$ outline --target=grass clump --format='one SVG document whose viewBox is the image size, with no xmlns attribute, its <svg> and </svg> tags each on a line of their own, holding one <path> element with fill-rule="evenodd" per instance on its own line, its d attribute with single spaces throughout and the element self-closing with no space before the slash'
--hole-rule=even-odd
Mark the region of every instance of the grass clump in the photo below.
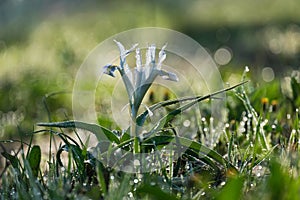
<svg viewBox="0 0 300 200">
<path fill-rule="evenodd" d="M 150 106 L 144 111 L 140 110 L 142 100 L 156 77 L 161 76 L 166 79 L 173 81 L 177 80 L 176 74 L 165 71 L 161 68 L 161 64 L 165 58 L 164 46 L 159 53 L 158 61 L 155 60 L 155 46 L 151 45 L 147 51 L 146 66 L 137 64 L 136 79 L 132 80 L 127 72 L 126 56 L 137 47 L 126 50 L 120 42 L 116 42 L 120 50 L 120 66 L 108 65 L 104 67 L 105 73 L 111 76 L 115 76 L 115 70 L 120 73 L 128 95 L 131 122 L 129 128 L 125 130 L 111 130 L 101 125 L 75 121 L 41 123 L 37 125 L 49 128 L 33 132 L 32 137 L 41 132 L 50 134 L 50 145 L 57 137 L 62 141 L 54 155 L 51 149 L 45 167 L 41 163 L 43 146 L 20 140 L 20 149 L 16 152 L 1 152 L 7 161 L 6 166 L 1 175 L 1 186 L 0 193 L 2 199 L 186 199 L 255 199 L 259 197 L 265 199 L 296 199 L 299 194 L 299 135 L 300 131 L 299 116 L 300 82 L 296 72 L 291 76 L 288 85 L 290 89 L 289 95 L 280 94 L 272 96 L 276 98 L 269 106 L 269 101 L 260 88 L 252 92 L 247 90 L 250 84 L 245 82 L 248 69 L 245 70 L 241 83 L 232 87 L 204 96 L 190 97 L 179 99 L 162 101 Z M 228 119 L 216 140 L 210 140 L 209 132 L 214 130 L 213 119 L 200 117 L 199 127 L 195 132 L 195 138 L 187 138 L 179 135 L 173 121 L 183 112 L 205 100 L 213 98 L 218 94 L 228 91 L 231 100 L 228 104 Z M 94 134 L 98 140 L 98 144 L 91 149 L 88 145 L 88 141 L 82 141 L 75 128 L 85 130 Z M 159 108 L 167 108 L 168 112 L 145 132 L 143 129 L 149 117 L 159 111 Z M 249 96 L 254 93 L 262 98 L 254 100 Z M 141 58 L 138 48 L 136 54 L 137 62 Z M 66 130 L 74 132 L 75 136 L 70 136 Z M 261 108 L 254 106 L 258 100 Z"/>
</svg>

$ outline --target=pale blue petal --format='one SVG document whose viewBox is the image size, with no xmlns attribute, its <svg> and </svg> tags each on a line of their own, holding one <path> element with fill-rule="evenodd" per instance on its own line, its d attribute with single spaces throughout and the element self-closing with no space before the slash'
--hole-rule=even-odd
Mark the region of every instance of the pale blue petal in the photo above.
<svg viewBox="0 0 300 200">
<path fill-rule="evenodd" d="M 115 40 L 114 41 L 117 45 L 119 49 L 120 53 L 120 58 L 122 63 L 126 62 L 125 61 L 126 56 L 126 52 L 125 47 L 122 45 L 123 44 Z"/>
<path fill-rule="evenodd" d="M 146 65 L 149 65 L 151 63 L 155 63 L 155 54 L 156 46 L 153 44 L 149 46 L 146 53 Z"/>
<path fill-rule="evenodd" d="M 139 48 L 137 48 L 136 51 L 136 63 L 137 71 L 141 71 L 142 69 L 142 64 L 141 53 Z"/>
<path fill-rule="evenodd" d="M 103 69 L 103 73 L 113 77 L 115 77 L 114 73 L 117 68 L 117 66 L 109 64 L 108 64 L 104 66 Z"/>
<path fill-rule="evenodd" d="M 129 50 L 126 50 L 124 46 L 121 44 L 123 43 L 121 43 L 116 40 L 113 41 L 117 44 L 117 45 L 119 49 L 120 53 L 121 64 L 122 62 L 124 65 L 125 61 L 126 58 L 128 54 L 129 56 L 129 53 L 133 51 L 138 45 L 137 43 L 132 46 Z"/>
<path fill-rule="evenodd" d="M 158 64 L 157 63 L 157 68 L 160 69 L 162 63 L 166 58 L 166 54 L 165 49 L 167 45 L 166 43 L 162 48 L 159 53 Z"/>
<path fill-rule="evenodd" d="M 175 81 L 175 82 L 179 81 L 179 80 L 176 74 L 174 73 L 163 70 L 161 70 L 160 69 L 159 74 L 163 79 L 168 80 Z"/>
</svg>

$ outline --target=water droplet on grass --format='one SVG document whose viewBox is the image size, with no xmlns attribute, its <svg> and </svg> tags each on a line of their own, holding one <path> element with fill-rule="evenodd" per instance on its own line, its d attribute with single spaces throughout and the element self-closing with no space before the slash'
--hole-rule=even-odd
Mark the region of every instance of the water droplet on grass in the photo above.
<svg viewBox="0 0 300 200">
<path fill-rule="evenodd" d="M 133 193 L 131 192 L 129 192 L 128 195 L 131 199 L 133 197 Z"/>
<path fill-rule="evenodd" d="M 256 176 L 259 177 L 261 176 L 261 173 L 259 171 Z"/>
<path fill-rule="evenodd" d="M 250 71 L 248 66 L 245 66 L 245 72 L 249 72 Z"/>
</svg>

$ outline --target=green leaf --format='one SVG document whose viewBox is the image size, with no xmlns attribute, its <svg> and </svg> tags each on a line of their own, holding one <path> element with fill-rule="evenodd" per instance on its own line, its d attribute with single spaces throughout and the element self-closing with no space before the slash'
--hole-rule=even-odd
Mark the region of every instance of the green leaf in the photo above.
<svg viewBox="0 0 300 200">
<path fill-rule="evenodd" d="M 126 131 L 127 132 L 124 132 L 120 139 L 120 141 L 121 143 L 130 139 L 131 138 L 130 134 Z"/>
<path fill-rule="evenodd" d="M 19 164 L 19 160 L 18 160 L 17 156 L 10 155 L 9 153 L 5 152 L 1 152 L 2 155 L 8 160 L 9 160 L 13 167 L 13 168 L 17 169 Z"/>
<path fill-rule="evenodd" d="M 118 144 L 120 143 L 119 139 L 118 138 L 113 132 L 106 128 L 96 124 L 92 124 L 78 121 L 64 121 L 66 122 L 62 122 L 44 123 L 39 123 L 36 125 L 41 126 L 49 127 L 64 128 L 77 128 L 86 130 L 92 132 L 97 137 L 98 141 L 109 140 Z"/>
<path fill-rule="evenodd" d="M 40 166 L 41 156 L 41 151 L 40 146 L 36 145 L 32 147 L 29 154 L 28 159 L 30 166 L 32 170 L 34 176 L 37 177 L 38 175 L 39 170 Z"/>
<path fill-rule="evenodd" d="M 296 77 L 291 77 L 291 82 L 290 82 L 293 94 L 293 99 L 296 100 L 300 95 L 300 85 L 297 80 Z"/>
<path fill-rule="evenodd" d="M 149 199 L 179 199 L 173 194 L 164 192 L 159 186 L 143 185 L 139 187 L 138 187 L 136 191 L 138 195 L 144 196 L 148 196 L 152 198 Z"/>
<path fill-rule="evenodd" d="M 147 139 L 143 141 L 142 141 L 141 145 L 147 146 L 151 145 L 151 146 L 155 145 L 156 146 L 162 145 L 166 145 L 170 143 L 171 141 L 175 139 L 175 136 L 171 135 L 157 135 L 159 136 L 155 136 Z"/>
<path fill-rule="evenodd" d="M 229 180 L 228 181 L 224 187 L 221 191 L 216 197 L 217 200 L 230 199 L 241 199 L 242 194 L 243 190 L 244 180 L 242 177 L 236 177 L 238 178 L 233 178 Z"/>
<path fill-rule="evenodd" d="M 69 152 L 71 152 L 73 156 L 73 158 L 79 170 L 83 171 L 84 167 L 84 164 L 85 158 L 82 153 L 82 149 L 79 146 L 71 144 L 65 144 L 59 149 L 56 156 L 59 164 L 62 166 L 63 166 L 62 162 L 60 158 L 60 154 L 64 151 L 71 153 Z"/>
</svg>

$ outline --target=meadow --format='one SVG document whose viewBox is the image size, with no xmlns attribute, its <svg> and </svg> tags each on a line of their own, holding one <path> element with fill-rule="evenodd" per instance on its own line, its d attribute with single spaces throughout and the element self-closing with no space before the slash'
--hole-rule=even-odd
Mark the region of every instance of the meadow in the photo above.
<svg viewBox="0 0 300 200">
<path fill-rule="evenodd" d="M 298 55 L 300 51 L 300 30 L 298 24 L 297 1 L 275 1 L 266 12 L 263 5 L 269 5 L 268 1 L 239 3 L 227 0 L 221 4 L 211 1 L 201 1 L 188 4 L 178 1 L 176 5 L 169 2 L 153 4 L 143 1 L 133 9 L 131 5 L 118 1 L 111 3 L 86 3 L 79 9 L 67 3 L 47 8 L 39 7 L 43 12 L 30 12 L 31 5 L 23 5 L 14 17 L 7 14 L 16 8 L 14 3 L 0 7 L 4 14 L 0 21 L 3 25 L 0 34 L 0 161 L 0 199 L 259 199 L 297 199 L 300 195 L 300 162 L 299 158 L 300 120 L 300 76 Z M 132 89 L 126 76 L 121 44 L 116 43 L 116 48 L 121 50 L 117 65 L 99 66 L 99 71 L 104 69 L 106 82 L 105 88 L 98 87 L 95 96 L 95 106 L 97 113 L 97 122 L 73 121 L 72 94 L 77 70 L 90 52 L 98 43 L 115 34 L 133 28 L 145 26 L 165 27 L 183 32 L 203 45 L 217 64 L 224 83 L 224 89 L 211 91 L 205 88 L 197 93 L 178 97 L 167 88 L 178 78 L 159 66 L 159 60 L 163 61 L 165 53 L 157 51 L 153 74 L 139 87 Z M 112 117 L 121 113 L 122 107 L 111 110 L 111 100 L 116 80 L 109 76 L 115 75 L 122 81 L 124 90 L 121 96 L 128 104 L 128 115 L 131 122 L 128 129 L 122 128 Z M 224 123 L 218 125 L 212 115 L 211 104 L 221 99 L 219 95 L 226 95 L 226 104 L 224 108 Z M 167 79 L 164 87 L 149 84 L 156 78 Z M 134 66 L 137 61 L 133 50 L 127 58 L 130 66 Z M 225 62 L 217 57 L 220 50 L 230 55 Z M 27 12 L 29 20 L 22 17 Z M 178 21 L 173 21 L 180 14 Z M 166 12 L 171 5 L 171 10 Z"/>
<path fill-rule="evenodd" d="M 126 130 L 104 127 L 101 119 L 97 125 L 79 121 L 45 122 L 36 124 L 46 128 L 32 132 L 29 142 L 24 141 L 22 135 L 20 140 L 6 140 L 1 143 L 20 143 L 20 148 L 13 153 L 5 151 L 1 154 L 7 160 L 1 176 L 2 180 L 1 198 L 6 199 L 148 199 L 241 199 L 253 199 L 259 197 L 265 199 L 296 199 L 299 194 L 299 132 L 300 72 L 295 70 L 286 80 L 285 86 L 272 84 L 273 89 L 255 88 L 246 80 L 250 69 L 246 67 L 239 84 L 205 95 L 171 99 L 167 97 L 162 101 L 154 102 L 154 96 L 159 92 L 153 92 L 148 98 L 153 104 L 143 111 L 138 113 L 142 101 L 157 76 L 162 74 L 172 81 L 177 81 L 177 76 L 159 68 L 159 63 L 165 59 L 163 48 L 159 53 L 158 64 L 150 47 L 147 54 L 152 64 L 141 67 L 141 85 L 132 91 L 129 74 L 125 73 L 126 59 L 124 47 L 117 42 L 120 49 L 120 66 L 109 65 L 104 67 L 104 73 L 113 77 L 116 70 L 120 73 L 128 95 L 130 116 L 133 122 Z M 210 111 L 205 105 L 224 92 L 228 92 L 227 113 L 227 122 L 217 129 Z M 42 133 L 49 136 L 49 144 L 55 143 L 57 137 L 61 141 L 54 154 L 50 146 L 47 162 L 40 162 L 45 155 L 40 150 L 46 146 L 33 142 L 35 136 Z M 95 147 L 89 148 L 89 137 L 83 140 L 76 130 L 83 129 L 95 135 L 98 141 Z M 189 131 L 194 131 L 189 139 L 180 133 L 181 127 L 189 127 L 188 121 L 196 122 L 196 127 L 184 130 L 183 134 Z M 185 115 L 184 121 L 175 119 L 196 106 L 200 108 L 200 115 L 191 114 Z M 139 130 L 145 126 L 152 115 L 159 117 L 146 133 Z M 153 72 L 146 76 L 147 67 Z M 72 136 L 69 135 L 70 130 L 76 134 Z"/>
</svg>

